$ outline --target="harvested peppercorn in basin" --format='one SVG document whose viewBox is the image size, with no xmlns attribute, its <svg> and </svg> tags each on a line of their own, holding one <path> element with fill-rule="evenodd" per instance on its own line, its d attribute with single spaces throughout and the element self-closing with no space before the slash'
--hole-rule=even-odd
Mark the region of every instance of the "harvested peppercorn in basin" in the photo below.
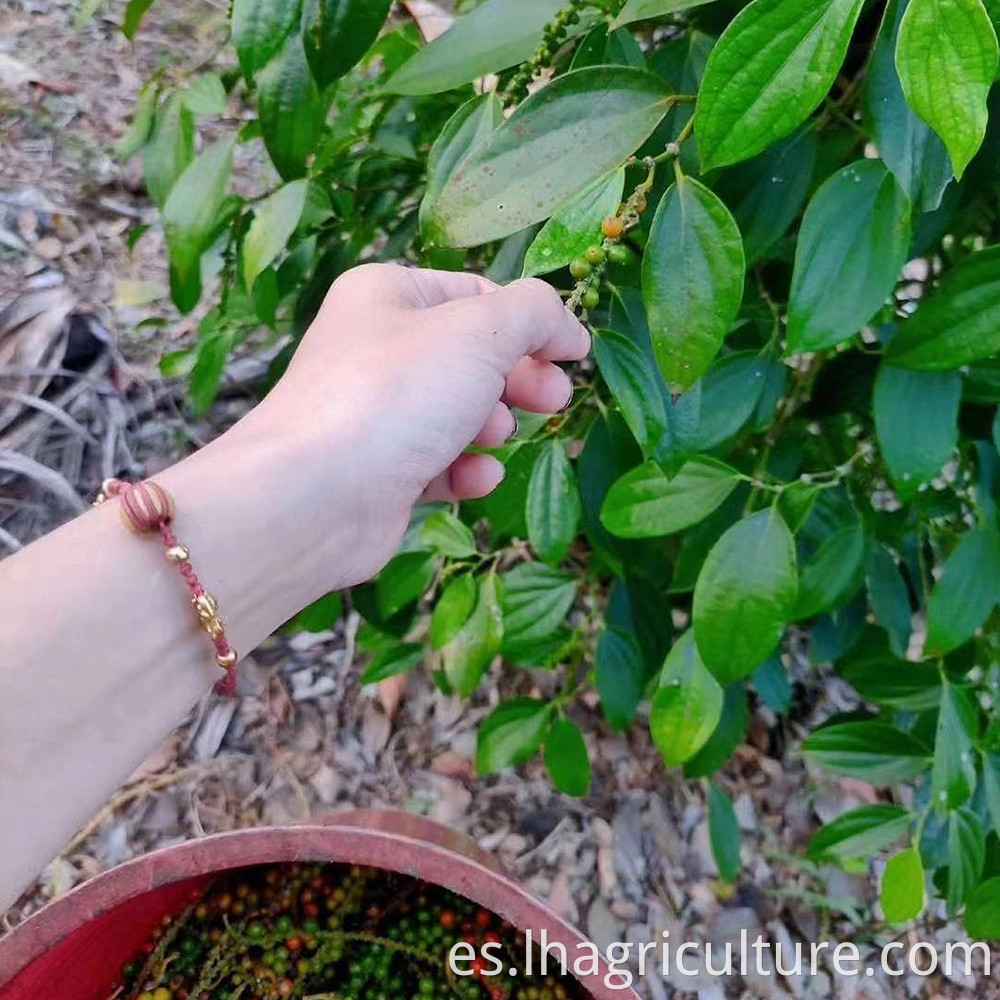
<svg viewBox="0 0 1000 1000">
<path fill-rule="evenodd" d="M 494 914 L 453 893 L 410 877 L 365 867 L 336 864 L 284 864 L 242 869 L 214 878 L 176 914 L 166 916 L 151 937 L 126 965 L 111 996 L 116 1000 L 398 1000 L 568 1000 L 585 996 L 573 982 L 556 975 L 524 974 L 525 936 Z M 464 941 L 479 955 L 486 944 L 502 964 L 504 975 L 489 975 L 492 966 L 482 957 L 450 964 L 451 948 Z"/>
<path fill-rule="evenodd" d="M 422 816 L 388 809 L 341 812 L 313 825 L 239 830 L 173 845 L 108 870 L 47 905 L 0 939 L 0 1000 L 136 1000 L 145 993 L 158 1000 L 200 997 L 260 1000 L 288 995 L 299 1000 L 356 1000 L 382 997 L 534 1000 L 638 1000 L 592 942 L 504 873 L 498 862 L 469 839 Z M 537 953 L 529 964 L 526 942 L 547 943 L 569 968 L 563 978 L 545 979 Z M 457 943 L 455 968 L 471 975 L 457 976 L 447 965 L 449 943 Z M 476 976 L 475 951 L 488 962 Z"/>
</svg>

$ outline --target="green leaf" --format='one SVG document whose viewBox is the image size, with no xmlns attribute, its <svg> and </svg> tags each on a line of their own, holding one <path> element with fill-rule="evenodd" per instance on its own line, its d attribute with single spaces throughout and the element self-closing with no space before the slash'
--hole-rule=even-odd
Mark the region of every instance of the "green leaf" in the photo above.
<svg viewBox="0 0 1000 1000">
<path fill-rule="evenodd" d="M 576 534 L 581 514 L 581 504 L 574 471 L 561 440 L 553 439 L 543 448 L 533 468 L 526 498 L 526 517 L 529 540 L 542 561 L 554 564 L 565 558 Z"/>
<path fill-rule="evenodd" d="M 616 213 L 624 192 L 625 174 L 624 169 L 618 169 L 599 180 L 575 197 L 557 208 L 529 246 L 523 265 L 522 276 L 529 277 L 552 272 L 567 265 L 574 259 L 582 256 L 589 246 L 601 244 L 601 223 L 608 216 Z"/>
<path fill-rule="evenodd" d="M 234 137 L 230 136 L 219 140 L 198 156 L 175 182 L 162 211 L 162 222 L 170 257 L 172 273 L 184 284 L 194 289 L 193 300 L 179 305 L 186 312 L 195 305 L 200 292 L 201 258 L 208 245 L 215 228 L 218 215 L 224 201 L 230 178 Z"/>
<path fill-rule="evenodd" d="M 802 209 L 809 192 L 819 146 L 816 130 L 806 127 L 771 147 L 754 159 L 731 170 L 720 180 L 721 192 L 731 206 L 742 237 L 748 264 L 763 258 L 787 231 Z"/>
<path fill-rule="evenodd" d="M 558 633 L 575 599 L 576 583 L 572 577 L 544 564 L 530 562 L 521 564 L 501 576 L 503 624 L 503 639 L 502 652 L 505 657 L 518 662 L 531 657 L 536 650 Z"/>
<path fill-rule="evenodd" d="M 902 325 L 888 347 L 887 356 L 892 364 L 911 369 L 938 371 L 954 371 L 970 363 L 984 359 L 1000 351 L 1000 246 L 994 246 L 971 254 L 946 273 L 937 287 L 920 305 L 915 314 Z"/>
<path fill-rule="evenodd" d="M 132 41 L 145 15 L 156 0 L 129 0 L 125 12 L 122 25 L 122 31 L 126 38 Z"/>
<path fill-rule="evenodd" d="M 461 697 L 468 697 L 477 687 L 483 675 L 501 648 L 503 633 L 503 621 L 499 603 L 497 580 L 495 574 L 491 572 L 480 578 L 476 605 L 470 617 L 454 636 L 442 649 L 442 661 L 445 675 L 455 693 Z"/>
<path fill-rule="evenodd" d="M 822 491 L 814 484 L 802 481 L 796 481 L 791 483 L 783 490 L 778 499 L 777 504 L 779 511 L 793 533 L 798 533 L 808 520 Z"/>
<path fill-rule="evenodd" d="M 646 686 L 647 672 L 639 646 L 633 633 L 610 626 L 600 633 L 595 654 L 596 688 L 601 699 L 602 710 L 610 726 L 623 733 L 633 720 Z"/>
<path fill-rule="evenodd" d="M 158 96 L 158 90 L 150 80 L 141 87 L 130 125 L 124 134 L 115 145 L 114 150 L 116 155 L 123 160 L 127 160 L 136 153 L 145 145 L 153 130 Z"/>
<path fill-rule="evenodd" d="M 312 74 L 320 87 L 326 87 L 343 76 L 357 64 L 375 41 L 388 15 L 393 0 L 305 0 L 302 15 L 303 43 Z"/>
<path fill-rule="evenodd" d="M 964 690 L 946 682 L 943 689 L 936 733 L 934 758 L 931 775 L 931 792 L 934 805 L 940 810 L 953 809 L 964 804 L 971 796 L 976 784 L 975 747 L 979 726 L 975 707 Z"/>
<path fill-rule="evenodd" d="M 875 384 L 873 403 L 878 442 L 900 498 L 906 501 L 912 500 L 922 486 L 934 479 L 953 455 L 958 441 L 958 413 L 963 381 L 957 372 L 916 372 L 885 364 L 880 367 Z"/>
<path fill-rule="evenodd" d="M 826 825 L 813 836 L 808 847 L 808 853 L 811 858 L 818 860 L 830 859 L 841 862 L 870 857 L 900 839 L 909 830 L 913 817 L 904 807 L 894 805 L 876 804 L 857 808 L 844 813 Z"/>
<path fill-rule="evenodd" d="M 743 683 L 737 683 L 728 686 L 725 690 L 722 715 L 717 727 L 703 748 L 685 764 L 683 770 L 686 778 L 693 778 L 710 776 L 720 769 L 729 759 L 737 748 L 745 739 L 749 723 L 749 714 L 746 689 Z"/>
<path fill-rule="evenodd" d="M 710 842 L 714 859 L 722 879 L 727 882 L 735 882 L 739 876 L 740 866 L 740 830 L 733 805 L 729 796 L 713 781 L 709 784 L 708 797 L 708 822 Z"/>
<path fill-rule="evenodd" d="M 443 590 L 435 605 L 431 618 L 430 641 L 433 649 L 440 650 L 455 638 L 462 627 L 469 619 L 475 608 L 478 596 L 477 582 L 471 572 L 465 572 L 455 577 Z"/>
<path fill-rule="evenodd" d="M 442 555 L 457 559 L 461 559 L 476 555 L 477 550 L 475 540 L 471 529 L 454 514 L 449 511 L 436 511 L 428 516 L 421 524 L 418 533 L 422 542 L 435 551 Z"/>
<path fill-rule="evenodd" d="M 621 411 L 624 419 L 646 457 L 656 449 L 667 427 L 667 418 L 663 395 L 663 385 L 658 373 L 648 362 L 647 354 L 629 335 L 609 330 L 601 330 L 596 333 L 593 342 L 594 356 L 600 371 Z"/>
<path fill-rule="evenodd" d="M 204 73 L 195 78 L 193 82 L 182 93 L 182 98 L 185 104 L 194 115 L 221 115 L 225 110 L 227 102 L 227 95 L 221 79 L 216 73 Z"/>
<path fill-rule="evenodd" d="M 376 652 L 359 679 L 362 684 L 375 684 L 393 676 L 409 673 L 423 662 L 425 651 L 423 645 L 394 642 Z"/>
<path fill-rule="evenodd" d="M 919 851 L 915 848 L 909 848 L 899 852 L 889 859 L 884 870 L 880 890 L 880 901 L 884 917 L 888 924 L 902 924 L 916 918 L 923 911 L 925 900 L 925 875 Z"/>
<path fill-rule="evenodd" d="M 487 0 L 470 13 L 458 19 L 448 31 L 411 57 L 388 81 L 385 89 L 394 93 L 413 95 L 434 93 L 459 87 L 482 76 L 502 70 L 530 59 L 539 45 L 544 28 L 564 4 L 564 0 Z"/>
<path fill-rule="evenodd" d="M 752 674 L 752 686 L 761 699 L 774 711 L 779 714 L 786 714 L 791 706 L 792 698 L 792 691 L 785 666 L 779 656 L 772 656 Z"/>
<path fill-rule="evenodd" d="M 280 51 L 258 75 L 258 111 L 262 135 L 270 158 L 283 179 L 292 180 L 305 175 L 307 162 L 323 131 L 326 112 L 326 105 L 311 74 L 305 55 L 301 35 L 297 33 L 288 36 Z"/>
<path fill-rule="evenodd" d="M 745 259 L 738 226 L 721 200 L 700 182 L 680 174 L 676 182 L 664 193 L 653 221 L 642 264 L 642 288 L 653 349 L 661 371 L 672 392 L 679 393 L 693 385 L 710 367 L 739 311 L 743 296 Z"/>
<path fill-rule="evenodd" d="M 842 677 L 855 689 L 863 700 L 878 705 L 909 711 L 921 711 L 935 709 L 941 703 L 942 681 L 939 670 L 933 664 L 908 661 L 891 656 L 875 655 L 868 657 L 863 656 L 850 661 L 839 669 Z"/>
<path fill-rule="evenodd" d="M 591 770 L 587 748 L 582 734 L 576 724 L 567 718 L 560 718 L 554 721 L 545 739 L 544 756 L 546 767 L 556 787 L 565 794 L 576 797 L 581 797 L 589 793 Z"/>
<path fill-rule="evenodd" d="M 243 243 L 241 255 L 244 282 L 247 289 L 252 289 L 257 277 L 276 260 L 279 254 L 284 250 L 302 215 L 308 191 L 308 181 L 301 179 L 284 185 L 255 206 L 254 216 Z"/>
<path fill-rule="evenodd" d="M 954 166 L 956 176 L 960 178 L 984 140 L 988 117 L 986 99 L 997 73 L 1000 51 L 995 30 L 980 0 L 911 0 L 900 24 L 895 60 L 898 74 L 908 104 L 944 141 Z"/>
<path fill-rule="evenodd" d="M 430 217 L 443 189 L 450 178 L 464 161 L 483 150 L 494 132 L 503 120 L 503 108 L 496 94 L 492 93 L 467 101 L 453 114 L 435 140 L 428 157 L 426 186 L 420 209 L 420 225 L 426 240 L 431 239 L 428 230 Z"/>
<path fill-rule="evenodd" d="M 320 598 L 299 613 L 288 625 L 289 630 L 316 633 L 327 631 L 343 616 L 343 598 L 339 592 L 333 592 Z"/>
<path fill-rule="evenodd" d="M 747 677 L 774 652 L 795 605 L 798 586 L 794 540 L 777 511 L 764 510 L 742 519 L 726 531 L 708 555 L 695 588 L 693 602 L 693 630 L 699 653 L 707 668 L 724 684 Z"/>
<path fill-rule="evenodd" d="M 933 211 L 939 207 L 944 191 L 953 176 L 951 162 L 943 141 L 908 107 L 895 66 L 895 56 L 900 22 L 910 0 L 889 0 L 866 76 L 865 109 L 872 140 L 887 167 L 891 170 L 917 213 Z"/>
<path fill-rule="evenodd" d="M 142 149 L 145 184 L 150 196 L 159 208 L 163 208 L 174 184 L 194 159 L 194 119 L 178 92 L 168 97 L 156 115 L 149 140 Z"/>
<path fill-rule="evenodd" d="M 976 814 L 965 808 L 950 812 L 948 819 L 948 864 L 947 903 L 949 916 L 957 913 L 973 888 L 977 885 L 982 874 L 985 862 L 985 832 Z"/>
<path fill-rule="evenodd" d="M 935 585 L 928 602 L 925 655 L 941 656 L 966 642 L 984 623 L 1000 597 L 1000 535 L 991 524 L 967 532 L 946 562 L 941 576 Z"/>
<path fill-rule="evenodd" d="M 488 774 L 523 762 L 531 757 L 539 748 L 545 736 L 553 709 L 552 704 L 536 699 L 521 697 L 500 703 L 481 723 L 477 738 L 476 769 L 478 774 Z"/>
<path fill-rule="evenodd" d="M 232 39 L 244 75 L 250 80 L 277 53 L 299 18 L 300 0 L 233 0 L 231 17 L 232 25 Z"/>
<path fill-rule="evenodd" d="M 864 526 L 859 521 L 838 531 L 829 537 L 803 567 L 799 582 L 799 595 L 795 610 L 795 619 L 806 619 L 839 606 L 855 595 L 863 583 L 866 546 Z"/>
<path fill-rule="evenodd" d="M 875 546 L 869 553 L 866 568 L 866 579 L 870 605 L 876 621 L 886 630 L 893 653 L 898 657 L 904 657 L 908 649 L 912 625 L 912 611 L 909 590 L 894 557 L 882 546 Z"/>
<path fill-rule="evenodd" d="M 226 365 L 234 344 L 234 334 L 228 330 L 216 330 L 200 339 L 197 349 L 197 356 L 189 377 L 187 398 L 195 416 L 200 417 L 206 413 L 216 399 Z"/>
<path fill-rule="evenodd" d="M 676 455 L 695 454 L 715 449 L 736 435 L 753 416 L 769 383 L 774 378 L 783 388 L 786 368 L 772 357 L 753 350 L 733 352 L 717 360 L 699 381 L 673 403 L 671 425 L 672 439 L 664 442 L 661 452 L 669 452 L 671 460 Z M 658 453 L 658 458 L 664 460 L 664 454 Z"/>
<path fill-rule="evenodd" d="M 924 771 L 930 755 L 924 746 L 911 736 L 883 722 L 849 722 L 827 726 L 812 733 L 802 744 L 802 752 L 816 764 L 832 772 L 858 778 L 871 784 L 887 784 L 908 779 Z"/>
<path fill-rule="evenodd" d="M 435 573 L 436 557 L 433 552 L 421 551 L 411 551 L 395 556 L 380 573 L 376 581 L 376 590 L 379 613 L 385 618 L 390 618 L 405 607 L 419 599 L 430 587 Z"/>
<path fill-rule="evenodd" d="M 814 197 L 805 214 L 797 245 L 788 320 L 788 350 L 795 353 L 827 349 L 858 333 L 890 297 L 910 249 L 910 205 L 895 178 L 879 160 L 862 160 L 846 167 L 827 180 Z"/>
<path fill-rule="evenodd" d="M 628 29 L 609 30 L 607 23 L 599 22 L 576 47 L 570 66 L 570 70 L 591 66 L 616 64 L 636 66 L 642 68 L 646 68 L 646 57 L 632 33 Z"/>
<path fill-rule="evenodd" d="M 712 0 L 628 0 L 612 24 L 612 29 L 616 29 L 624 25 L 640 20 L 661 17 L 666 15 L 683 11 L 709 3 Z"/>
<path fill-rule="evenodd" d="M 1000 877 L 995 877 L 982 883 L 972 890 L 966 901 L 965 916 L 966 931 L 971 938 L 981 941 L 993 941 L 1000 938 Z"/>
<path fill-rule="evenodd" d="M 603 176 L 621 166 L 655 128 L 667 110 L 670 88 L 664 81 L 643 70 L 624 67 L 591 67 L 561 75 L 526 100 L 493 134 L 487 146 L 458 165 L 426 213 L 427 231 L 441 246 L 472 246 L 505 237 L 550 216 L 557 207 Z M 595 116 L 595 101 L 602 111 Z"/>
<path fill-rule="evenodd" d="M 982 780 L 989 821 L 994 832 L 1000 830 L 1000 753 L 993 752 L 983 754 Z"/>
<path fill-rule="evenodd" d="M 695 118 L 695 129 L 704 171 L 750 158 L 796 129 L 820 103 L 832 87 L 844 58 L 864 0 L 754 0 L 730 23 L 709 56 L 701 84 Z"/>
<path fill-rule="evenodd" d="M 665 661 L 659 687 L 652 700 L 649 725 L 652 738 L 668 767 L 676 767 L 691 759 L 705 744 L 716 729 L 722 714 L 723 689 L 701 661 L 690 629 L 674 645 Z"/>
<path fill-rule="evenodd" d="M 625 538 L 644 538 L 675 534 L 703 520 L 723 503 L 740 482 L 740 475 L 729 466 L 708 458 L 694 458 L 684 464 L 675 476 L 669 478 L 657 463 L 651 461 L 631 471 L 614 483 L 608 493 L 601 511 L 601 522 L 615 535 Z"/>
</svg>

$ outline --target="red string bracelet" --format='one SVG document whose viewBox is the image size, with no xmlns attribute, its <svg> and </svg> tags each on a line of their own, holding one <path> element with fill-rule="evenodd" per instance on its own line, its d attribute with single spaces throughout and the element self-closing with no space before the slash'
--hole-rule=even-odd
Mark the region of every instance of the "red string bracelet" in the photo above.
<svg viewBox="0 0 1000 1000">
<path fill-rule="evenodd" d="M 94 505 L 98 505 L 116 496 L 120 502 L 119 512 L 125 525 L 132 531 L 139 534 L 157 533 L 163 543 L 167 560 L 176 565 L 187 588 L 200 626 L 213 642 L 216 662 L 225 672 L 225 677 L 215 685 L 215 691 L 225 695 L 234 695 L 236 690 L 236 667 L 238 656 L 226 637 L 224 621 L 219 614 L 217 599 L 206 590 L 193 570 L 188 549 L 178 541 L 170 526 L 174 516 L 174 503 L 170 494 L 155 482 L 149 481 L 133 484 L 115 478 L 104 481 Z"/>
</svg>

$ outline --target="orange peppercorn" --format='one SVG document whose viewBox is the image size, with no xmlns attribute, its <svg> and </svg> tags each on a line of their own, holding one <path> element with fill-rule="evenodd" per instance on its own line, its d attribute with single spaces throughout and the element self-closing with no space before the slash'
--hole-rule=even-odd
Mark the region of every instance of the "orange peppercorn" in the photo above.
<svg viewBox="0 0 1000 1000">
<path fill-rule="evenodd" d="M 621 236 L 623 229 L 621 220 L 616 216 L 609 216 L 602 222 L 602 232 L 604 236 L 611 239 L 615 239 Z"/>
</svg>

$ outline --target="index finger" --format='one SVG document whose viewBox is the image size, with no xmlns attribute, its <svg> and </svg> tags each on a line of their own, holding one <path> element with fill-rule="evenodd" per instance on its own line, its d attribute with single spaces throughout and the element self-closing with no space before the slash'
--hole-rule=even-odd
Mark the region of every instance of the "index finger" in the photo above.
<svg viewBox="0 0 1000 1000">
<path fill-rule="evenodd" d="M 590 335 L 575 316 L 568 310 L 556 290 L 540 279 L 524 279 L 471 298 L 454 301 L 439 308 L 455 312 L 455 320 L 461 325 L 473 324 L 484 333 L 501 334 L 496 347 L 508 372 L 520 358 L 528 354 L 547 361 L 575 361 L 586 357 L 590 349 Z"/>
</svg>

